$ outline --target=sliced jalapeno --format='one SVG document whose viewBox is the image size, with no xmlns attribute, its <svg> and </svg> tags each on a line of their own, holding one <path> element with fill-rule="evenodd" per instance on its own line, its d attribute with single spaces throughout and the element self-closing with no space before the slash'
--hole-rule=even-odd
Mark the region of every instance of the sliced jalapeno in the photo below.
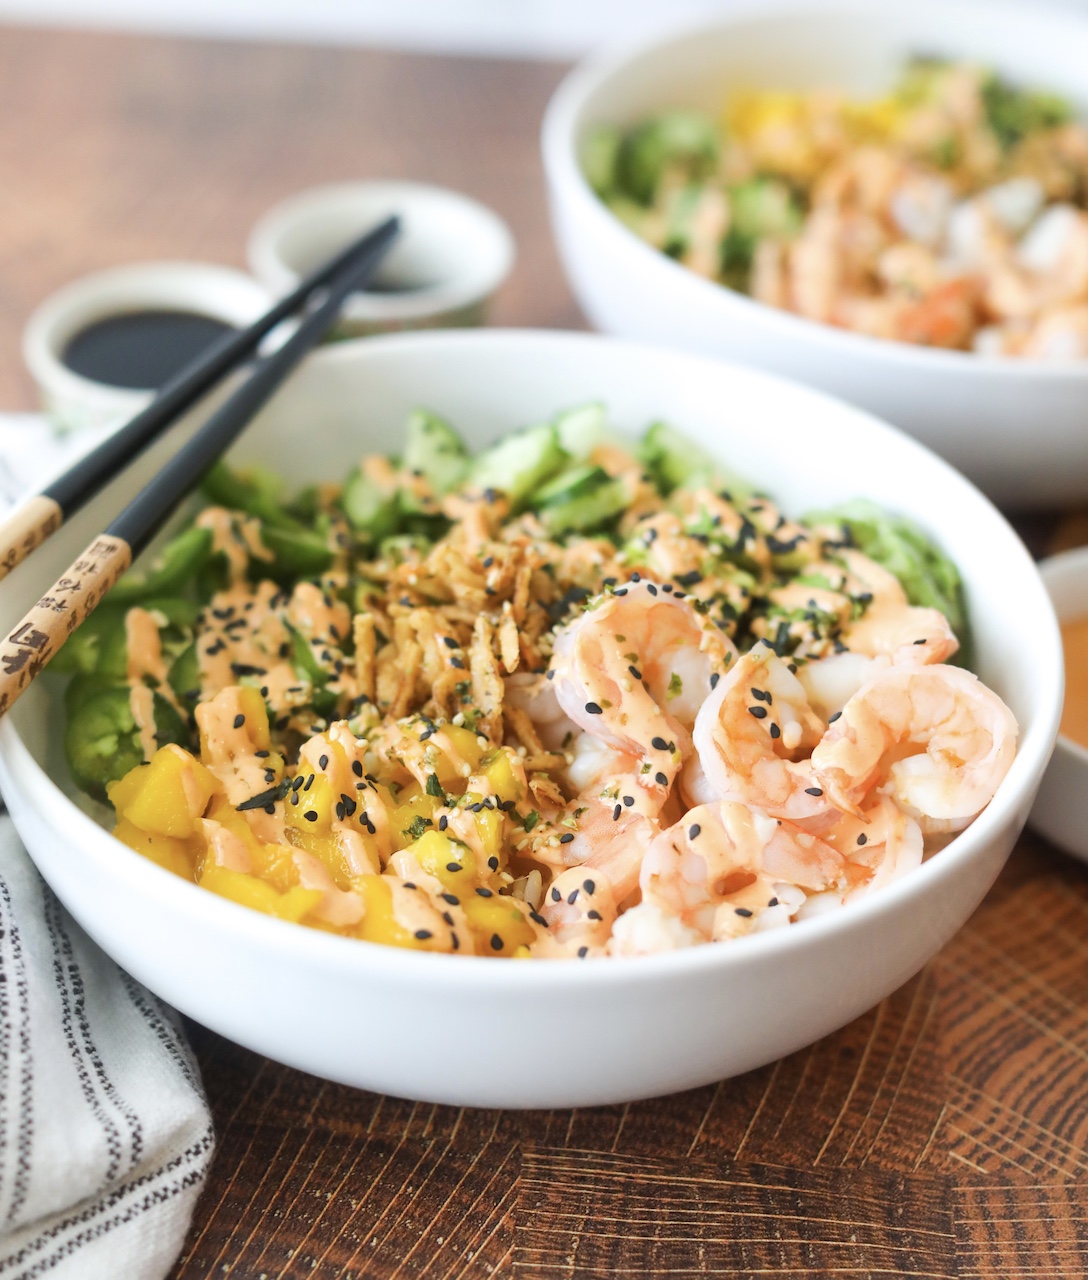
<svg viewBox="0 0 1088 1280">
<path fill-rule="evenodd" d="M 148 571 L 126 573 L 112 590 L 109 599 L 112 604 L 137 603 L 148 597 L 173 595 L 195 579 L 212 554 L 212 533 L 208 529 L 192 527 L 180 533 L 167 544 Z"/>
<path fill-rule="evenodd" d="M 80 787 L 96 798 L 105 799 L 107 783 L 120 778 L 131 769 L 144 762 L 145 756 L 140 734 L 131 707 L 130 690 L 126 684 L 101 689 L 87 698 L 70 717 L 65 738 L 65 748 L 72 776 Z M 189 738 L 186 727 L 172 706 L 156 692 L 153 697 L 156 747 L 171 742 L 185 744 Z"/>
</svg>

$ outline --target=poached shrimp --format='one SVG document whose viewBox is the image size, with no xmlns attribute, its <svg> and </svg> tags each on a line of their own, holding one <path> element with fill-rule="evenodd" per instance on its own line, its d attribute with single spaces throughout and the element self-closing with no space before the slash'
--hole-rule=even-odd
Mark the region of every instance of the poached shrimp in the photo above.
<svg viewBox="0 0 1088 1280">
<path fill-rule="evenodd" d="M 635 580 L 598 599 L 556 635 L 551 668 L 555 692 L 560 707 L 578 727 L 612 746 L 640 759 L 636 778 L 639 788 L 667 794 L 691 748 L 691 734 L 699 709 L 736 657 L 736 650 L 725 634 L 699 614 L 685 598 L 677 599 L 673 585 Z"/>
<path fill-rule="evenodd" d="M 655 839 L 644 856 L 640 875 L 641 903 L 627 912 L 613 931 L 613 952 L 625 953 L 664 949 L 733 937 L 763 927 L 786 922 L 803 902 L 806 893 L 842 887 L 845 860 L 835 849 L 817 837 L 738 802 L 724 801 L 695 807 Z"/>
<path fill-rule="evenodd" d="M 700 710 L 693 734 L 699 767 L 685 774 L 685 788 L 689 798 L 697 801 L 728 800 L 748 804 L 775 818 L 818 826 L 833 819 L 833 811 L 807 757 L 820 740 L 827 726 L 809 704 L 803 686 L 788 666 L 765 641 L 740 658 Z"/>
<path fill-rule="evenodd" d="M 998 696 L 965 670 L 941 664 L 910 667 L 891 665 L 877 673 L 851 698 L 812 753 L 811 763 L 823 788 L 840 810 L 862 816 L 865 797 L 876 787 L 892 799 L 900 810 L 914 818 L 926 835 L 960 831 L 987 805 L 1007 772 L 1015 753 L 1017 727 L 1014 717 Z"/>
</svg>

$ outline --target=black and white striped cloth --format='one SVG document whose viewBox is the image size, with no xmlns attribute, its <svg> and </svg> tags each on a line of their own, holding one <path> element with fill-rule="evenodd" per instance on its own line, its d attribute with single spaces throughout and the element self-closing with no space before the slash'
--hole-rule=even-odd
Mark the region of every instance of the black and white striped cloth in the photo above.
<svg viewBox="0 0 1088 1280">
<path fill-rule="evenodd" d="M 180 1252 L 213 1151 L 214 1132 L 196 1064 L 174 1013 L 119 968 L 81 931 L 40 878 L 6 814 L 0 817 L 0 1280 L 163 1280 Z M 89 437 L 56 439 L 40 416 L 0 414 L 0 510 L 69 462 L 73 454 L 94 442 Z"/>
<path fill-rule="evenodd" d="M 213 1129 L 196 1064 L 174 1014 L 101 952 L 73 921 L 38 875 L 7 816 L 0 817 L 0 1279 L 5 1280 L 163 1280 L 180 1251 L 213 1150 Z"/>
</svg>

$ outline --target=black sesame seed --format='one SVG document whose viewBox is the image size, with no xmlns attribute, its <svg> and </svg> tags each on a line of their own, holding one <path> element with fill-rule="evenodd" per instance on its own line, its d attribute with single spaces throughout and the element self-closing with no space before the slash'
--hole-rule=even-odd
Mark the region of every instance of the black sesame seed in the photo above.
<svg viewBox="0 0 1088 1280">
<path fill-rule="evenodd" d="M 448 824 L 448 818 L 445 814 L 439 817 L 438 830 L 443 833 L 447 828 Z"/>
<path fill-rule="evenodd" d="M 450 862 L 446 864 L 446 871 L 453 873 L 460 872 L 462 869 L 461 864 L 454 862 Z"/>
<path fill-rule="evenodd" d="M 433 936 L 431 932 L 425 929 L 420 929 L 415 931 L 414 937 L 418 940 L 423 941 L 428 940 Z"/>
<path fill-rule="evenodd" d="M 588 879 L 583 882 L 582 888 L 588 895 L 592 896 L 595 891 L 596 886 L 594 881 Z"/>
<path fill-rule="evenodd" d="M 631 581 L 636 584 L 642 581 L 641 576 L 638 572 L 634 572 L 631 576 Z"/>
<path fill-rule="evenodd" d="M 238 730 L 245 725 L 245 715 L 240 713 L 234 717 L 233 727 Z"/>
<path fill-rule="evenodd" d="M 313 822 L 317 822 L 317 813 L 311 810 L 305 812 L 304 816 L 308 821 Z"/>
<path fill-rule="evenodd" d="M 633 665 L 629 665 L 628 670 L 634 679 L 641 681 L 642 677 L 641 672 Z"/>
<path fill-rule="evenodd" d="M 710 677 L 710 686 L 711 690 L 715 689 L 720 678 L 719 673 L 712 673 Z"/>
<path fill-rule="evenodd" d="M 913 643 L 915 645 L 924 645 L 928 642 L 926 638 L 916 639 Z"/>
<path fill-rule="evenodd" d="M 650 594 L 655 597 L 658 595 L 658 590 L 656 586 L 652 583 L 647 583 L 647 589 Z"/>
<path fill-rule="evenodd" d="M 780 736 L 780 729 L 777 723 L 772 722 L 769 727 L 769 732 L 772 739 L 778 739 Z"/>
<path fill-rule="evenodd" d="M 361 762 L 357 760 L 352 762 L 352 770 L 356 777 L 363 777 L 363 767 Z"/>
<path fill-rule="evenodd" d="M 760 690 L 753 687 L 751 690 L 752 696 L 757 700 L 765 702 L 769 705 L 772 701 L 772 696 L 769 691 Z"/>
<path fill-rule="evenodd" d="M 622 802 L 624 806 L 629 807 L 634 805 L 635 801 L 634 797 L 626 795 L 622 797 Z"/>
<path fill-rule="evenodd" d="M 814 796 L 818 797 L 823 795 L 823 791 L 822 788 L 814 786 L 814 787 L 805 788 L 805 793 Z"/>
<path fill-rule="evenodd" d="M 578 949 L 577 954 L 579 958 L 585 958 L 588 953 L 588 946 L 583 946 Z"/>
<path fill-rule="evenodd" d="M 651 744 L 654 749 L 660 751 L 664 751 L 668 749 L 668 744 L 664 739 L 658 736 L 654 736 Z"/>
<path fill-rule="evenodd" d="M 758 719 L 762 719 L 766 717 L 767 713 L 767 709 L 761 705 L 757 707 L 749 707 L 748 709 L 751 715 Z"/>
<path fill-rule="evenodd" d="M 772 897 L 768 902 L 768 907 L 774 907 L 778 905 L 779 901 L 777 897 Z"/>
<path fill-rule="evenodd" d="M 587 914 L 587 919 L 598 921 L 602 919 L 601 914 L 595 910 L 590 910 Z"/>
<path fill-rule="evenodd" d="M 857 838 L 857 843 L 859 846 L 867 843 L 867 835 L 864 833 L 860 833 Z"/>
<path fill-rule="evenodd" d="M 830 724 L 835 722 L 842 715 L 841 711 L 837 711 L 830 716 L 828 722 Z"/>
<path fill-rule="evenodd" d="M 616 804 L 613 811 L 613 821 L 617 821 L 622 813 L 622 807 L 620 804 Z"/>
<path fill-rule="evenodd" d="M 668 778 L 664 773 L 659 771 L 655 775 L 655 780 L 659 786 L 668 786 Z"/>
<path fill-rule="evenodd" d="M 569 832 L 560 836 L 560 843 L 565 845 L 574 841 L 574 834 Z"/>
<path fill-rule="evenodd" d="M 752 911 L 746 908 L 740 907 L 735 909 L 735 914 L 744 918 L 748 918 L 752 916 Z"/>
<path fill-rule="evenodd" d="M 259 750 L 254 752 L 255 758 L 268 758 L 270 755 L 270 750 Z"/>
<path fill-rule="evenodd" d="M 488 859 L 488 865 L 491 870 L 497 870 L 499 866 L 499 859 L 495 856 L 493 856 Z"/>
<path fill-rule="evenodd" d="M 572 905 L 577 901 L 579 891 L 576 887 L 568 896 L 566 900 L 568 905 Z"/>
<path fill-rule="evenodd" d="M 312 772 L 308 777 L 305 783 L 303 788 L 305 791 L 309 791 L 315 779 L 315 775 Z"/>
<path fill-rule="evenodd" d="M 551 890 L 551 901 L 558 902 L 562 901 L 562 896 L 559 890 L 553 887 Z"/>
<path fill-rule="evenodd" d="M 529 913 L 530 918 L 536 923 L 545 927 L 547 927 L 547 923 L 546 919 L 534 910 L 530 910 Z"/>
<path fill-rule="evenodd" d="M 694 840 L 700 835 L 701 827 L 699 824 L 692 824 L 688 831 L 688 835 L 689 839 Z"/>
<path fill-rule="evenodd" d="M 442 915 L 444 922 L 451 926 L 455 923 L 451 915 L 447 912 L 443 912 Z"/>
<path fill-rule="evenodd" d="M 485 898 L 489 898 L 493 896 L 492 890 L 484 887 L 478 887 L 475 891 L 478 896 Z"/>
<path fill-rule="evenodd" d="M 504 945 L 502 938 L 497 934 L 493 934 L 490 940 L 490 944 L 493 950 L 498 951 L 502 950 Z"/>
<path fill-rule="evenodd" d="M 442 900 L 452 905 L 459 905 L 460 899 L 451 893 L 446 892 L 439 895 Z"/>
<path fill-rule="evenodd" d="M 321 770 L 325 770 L 328 765 L 328 756 L 324 753 L 319 759 L 318 765 Z"/>
<path fill-rule="evenodd" d="M 594 702 L 587 702 L 584 709 L 588 714 L 595 715 L 600 715 L 604 713 L 601 706 Z"/>
</svg>

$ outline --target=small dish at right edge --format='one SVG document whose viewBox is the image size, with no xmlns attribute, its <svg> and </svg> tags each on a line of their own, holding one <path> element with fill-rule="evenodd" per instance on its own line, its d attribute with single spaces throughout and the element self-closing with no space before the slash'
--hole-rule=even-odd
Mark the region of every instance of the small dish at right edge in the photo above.
<svg viewBox="0 0 1088 1280">
<path fill-rule="evenodd" d="M 1058 554 L 1040 562 L 1039 570 L 1062 626 L 1066 666 L 1066 691 L 1061 730 L 1029 818 L 1032 826 L 1064 851 L 1088 862 L 1088 545 Z M 1083 621 L 1080 661 L 1070 647 L 1077 642 L 1069 627 L 1079 619 Z"/>
</svg>

